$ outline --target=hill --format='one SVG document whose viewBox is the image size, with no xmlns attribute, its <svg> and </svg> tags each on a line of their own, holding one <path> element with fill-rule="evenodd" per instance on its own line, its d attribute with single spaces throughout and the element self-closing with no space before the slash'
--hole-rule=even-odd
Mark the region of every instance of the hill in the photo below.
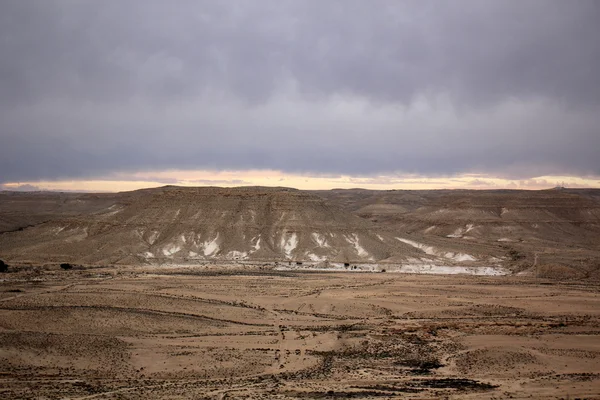
<svg viewBox="0 0 600 400">
<path fill-rule="evenodd" d="M 313 192 L 326 200 L 375 224 L 381 232 L 401 232 L 437 248 L 503 257 L 515 272 L 533 268 L 542 270 L 562 266 L 577 274 L 595 273 L 600 266 L 600 189 L 557 189 L 533 191 L 517 190 L 461 190 L 373 191 L 360 189 Z"/>
<path fill-rule="evenodd" d="M 387 191 L 351 190 L 303 191 L 287 188 L 248 187 L 234 188 L 203 187 L 197 188 L 168 186 L 160 188 L 110 194 L 42 193 L 0 193 L 0 257 L 12 263 L 52 263 L 67 262 L 85 264 L 196 264 L 210 262 L 278 263 L 282 265 L 325 268 L 346 267 L 369 269 L 399 268 L 407 272 L 460 272 L 462 268 L 480 268 L 480 273 L 494 273 L 489 268 L 501 268 L 517 273 L 567 277 L 597 276 L 600 265 L 600 190 L 591 189 L 581 190 L 568 189 L 536 191 L 485 190 Z"/>
<path fill-rule="evenodd" d="M 67 201 L 57 194 L 55 206 L 45 208 L 58 210 L 48 220 L 21 230 L 0 235 L 0 246 L 3 256 L 12 259 L 46 260 L 91 263 L 189 262 L 196 260 L 306 260 L 316 262 L 327 260 L 338 261 L 367 262 L 389 258 L 395 250 L 382 242 L 372 230 L 372 224 L 337 207 L 312 194 L 285 188 L 194 188 L 164 187 L 95 198 L 66 196 Z M 30 216 L 25 220 L 47 218 L 45 211 L 34 217 Z M 75 207 L 74 203 L 87 205 Z"/>
</svg>

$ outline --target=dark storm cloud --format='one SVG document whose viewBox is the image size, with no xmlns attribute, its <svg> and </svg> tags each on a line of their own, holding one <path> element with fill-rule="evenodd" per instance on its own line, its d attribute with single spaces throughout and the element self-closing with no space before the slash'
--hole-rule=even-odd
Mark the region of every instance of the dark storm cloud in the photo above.
<svg viewBox="0 0 600 400">
<path fill-rule="evenodd" d="M 524 177 L 546 174 L 600 174 L 597 150 L 600 146 L 600 86 L 596 83 L 600 64 L 600 4 L 595 1 L 381 1 L 143 1 L 3 0 L 0 6 L 0 182 L 107 175 L 112 172 L 170 168 L 242 169 L 263 168 L 320 173 L 366 174 L 397 171 L 434 175 L 475 172 Z"/>
</svg>

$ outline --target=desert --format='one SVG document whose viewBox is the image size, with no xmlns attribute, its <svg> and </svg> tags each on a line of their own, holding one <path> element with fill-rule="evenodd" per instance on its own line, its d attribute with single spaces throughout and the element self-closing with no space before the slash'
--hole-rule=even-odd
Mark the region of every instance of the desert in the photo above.
<svg viewBox="0 0 600 400">
<path fill-rule="evenodd" d="M 600 305 L 598 271 L 598 190 L 552 190 L 536 192 L 374 192 L 365 190 L 308 192 L 284 188 L 163 188 L 114 194 L 2 193 L 0 255 L 9 267 L 1 276 L 0 321 L 2 398 L 136 399 L 143 398 L 269 399 L 354 398 L 556 398 L 598 398 L 600 391 Z"/>
<path fill-rule="evenodd" d="M 0 400 L 198 400 L 481 399 L 600 400 L 600 0 L 0 0 Z"/>
</svg>

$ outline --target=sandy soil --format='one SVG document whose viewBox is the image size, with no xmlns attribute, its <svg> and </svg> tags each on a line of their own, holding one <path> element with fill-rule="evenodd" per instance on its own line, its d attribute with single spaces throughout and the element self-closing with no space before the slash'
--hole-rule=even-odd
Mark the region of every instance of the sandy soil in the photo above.
<svg viewBox="0 0 600 400">
<path fill-rule="evenodd" d="M 0 275 L 0 397 L 4 399 L 52 398 L 85 399 L 133 399 L 174 398 L 207 399 L 432 398 L 477 399 L 522 398 L 600 398 L 600 288 L 597 283 L 547 281 L 523 277 L 434 276 L 381 273 L 324 273 L 248 270 L 123 267 L 119 269 L 58 270 L 13 272 Z"/>
</svg>

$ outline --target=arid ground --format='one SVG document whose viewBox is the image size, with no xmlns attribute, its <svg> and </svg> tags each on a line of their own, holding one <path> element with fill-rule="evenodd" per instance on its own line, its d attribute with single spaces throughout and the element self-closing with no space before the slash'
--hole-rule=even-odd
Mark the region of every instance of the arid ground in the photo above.
<svg viewBox="0 0 600 400">
<path fill-rule="evenodd" d="M 233 398 L 266 399 L 407 398 L 502 399 L 507 398 L 600 399 L 600 285 L 586 280 L 561 281 L 519 276 L 440 276 L 391 273 L 335 273 L 293 272 L 225 265 L 215 268 L 198 267 L 172 268 L 149 267 L 87 268 L 69 270 L 24 268 L 0 275 L 0 397 L 4 399 L 145 399 L 164 398 L 216 399 Z"/>
<path fill-rule="evenodd" d="M 0 259 L 8 265 L 0 277 L 0 399 L 182 399 L 456 398 L 491 399 L 517 398 L 600 399 L 600 189 L 525 191 L 388 191 L 340 190 L 309 192 L 286 188 L 184 188 L 168 187 L 113 194 L 35 193 L 0 193 Z"/>
</svg>

